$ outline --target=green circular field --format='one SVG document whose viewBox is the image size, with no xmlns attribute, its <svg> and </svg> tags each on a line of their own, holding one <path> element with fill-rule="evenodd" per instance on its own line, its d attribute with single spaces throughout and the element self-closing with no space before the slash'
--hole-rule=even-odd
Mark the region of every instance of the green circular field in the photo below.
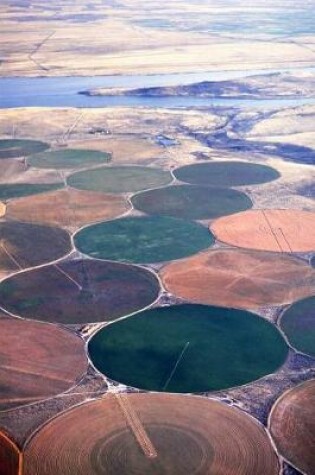
<svg viewBox="0 0 315 475">
<path fill-rule="evenodd" d="M 37 168 L 51 168 L 55 169 L 72 168 L 103 164 L 110 161 L 111 157 L 111 154 L 103 152 L 91 150 L 70 149 L 61 150 L 41 153 L 33 156 L 28 159 L 29 166 L 30 165 Z"/>
<path fill-rule="evenodd" d="M 289 341 L 297 350 L 310 355 L 315 356 L 315 296 L 313 296 L 299 301 L 290 306 L 288 310 L 282 315 L 280 325 L 286 335 Z"/>
<path fill-rule="evenodd" d="M 42 152 L 46 150 L 50 147 L 49 144 L 40 141 L 30 140 L 8 139 L 0 140 L 0 159 L 9 158 L 13 158 L 17 157 L 28 156 L 32 154 Z"/>
<path fill-rule="evenodd" d="M 89 354 L 96 368 L 110 378 L 130 386 L 148 390 L 184 393 L 218 390 L 245 384 L 273 372 L 283 364 L 288 352 L 287 346 L 279 331 L 271 324 L 260 317 L 246 311 L 207 306 L 186 304 L 176 306 L 157 308 L 143 312 L 100 330 L 89 342 Z"/>
<path fill-rule="evenodd" d="M 63 183 L 49 184 L 37 184 L 20 183 L 16 184 L 0 184 L 0 199 L 5 201 L 12 198 L 16 198 L 38 194 L 46 192 L 54 191 L 63 187 L 64 185 Z"/>
<path fill-rule="evenodd" d="M 173 172 L 177 179 L 191 184 L 195 184 L 217 186 L 238 186 L 264 183 L 272 181 L 280 177 L 278 171 L 269 166 L 257 164 L 233 161 L 227 161 L 225 162 L 220 162 L 202 163 L 194 165 L 188 165 L 177 169 Z"/>
<path fill-rule="evenodd" d="M 188 185 L 182 185 L 180 186 L 174 186 L 147 191 L 134 196 L 131 201 L 135 208 L 148 214 L 159 215 L 165 215 L 190 219 L 210 219 L 243 211 L 252 208 L 252 203 L 249 197 L 242 192 L 227 188 L 222 188 Z"/>
<path fill-rule="evenodd" d="M 80 189 L 103 192 L 113 193 L 134 192 L 156 187 L 167 185 L 172 181 L 172 177 L 170 173 L 161 169 L 136 166 L 123 166 L 119 167 L 106 167 L 79 172 L 72 175 L 67 180 L 69 185 L 75 188 Z"/>
<path fill-rule="evenodd" d="M 78 250 L 94 258 L 137 263 L 152 263 L 178 259 L 195 253 L 211 246 L 214 242 L 214 238 L 207 228 L 197 223 L 171 217 L 152 216 L 148 217 L 123 218 L 90 226 L 77 233 L 73 239 Z"/>
</svg>

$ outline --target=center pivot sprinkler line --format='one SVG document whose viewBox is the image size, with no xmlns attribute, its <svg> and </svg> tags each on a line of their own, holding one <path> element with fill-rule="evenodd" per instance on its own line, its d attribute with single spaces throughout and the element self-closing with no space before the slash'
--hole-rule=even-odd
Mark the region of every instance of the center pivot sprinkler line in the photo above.
<svg viewBox="0 0 315 475">
<path fill-rule="evenodd" d="M 146 457 L 151 458 L 155 458 L 158 456 L 157 452 L 150 439 L 146 431 L 139 418 L 133 409 L 129 401 L 127 396 L 123 394 L 114 394 L 124 415 L 136 439 L 144 453 Z"/>
<path fill-rule="evenodd" d="M 172 379 L 177 369 L 177 368 L 183 357 L 190 344 L 189 340 L 184 346 L 178 358 L 165 384 L 162 389 L 164 391 L 165 391 Z"/>
<path fill-rule="evenodd" d="M 83 288 L 80 284 L 65 271 L 62 269 L 56 264 L 53 266 L 69 280 L 73 283 L 75 284 L 75 285 L 79 290 L 81 292 Z"/>
<path fill-rule="evenodd" d="M 265 210 L 261 210 L 263 216 L 280 250 L 280 252 L 285 252 L 285 250 L 281 244 L 279 238 L 279 236 L 277 236 L 276 230 L 273 228 L 269 218 L 268 218 L 267 214 Z M 278 231 L 280 231 L 283 238 L 284 243 L 288 246 L 290 252 L 293 252 L 291 247 L 281 227 L 280 228 L 279 226 Z"/>
<path fill-rule="evenodd" d="M 13 255 L 6 247 L 4 243 L 4 240 L 1 240 L 0 245 L 0 246 L 3 250 L 5 253 L 18 269 L 20 270 L 24 269 L 22 267 L 17 260 Z"/>
</svg>

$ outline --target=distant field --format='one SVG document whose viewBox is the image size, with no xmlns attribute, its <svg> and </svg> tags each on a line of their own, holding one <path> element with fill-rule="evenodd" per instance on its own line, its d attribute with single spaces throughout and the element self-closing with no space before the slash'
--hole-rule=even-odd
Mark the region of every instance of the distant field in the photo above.
<svg viewBox="0 0 315 475">
<path fill-rule="evenodd" d="M 225 474 L 242 475 L 278 475 L 279 467 L 275 452 L 262 426 L 244 412 L 211 399 L 161 394 L 111 394 L 99 399 L 83 404 L 64 413 L 48 423 L 30 439 L 25 449 L 24 464 L 24 475 L 102 475 L 193 475 Z"/>
<path fill-rule="evenodd" d="M 311 380 L 303 383 L 287 392 L 277 401 L 271 414 L 269 423 L 271 434 L 281 455 L 296 467 L 300 472 L 310 475 L 315 475 L 315 455 L 314 446 L 315 424 L 315 380 Z"/>
<path fill-rule="evenodd" d="M 298 301 L 286 310 L 281 318 L 280 324 L 289 341 L 296 349 L 312 356 L 315 356 L 315 297 L 314 296 Z"/>
<path fill-rule="evenodd" d="M 97 333 L 89 343 L 89 354 L 96 367 L 103 373 L 110 378 L 130 386 L 153 391 L 160 391 L 189 393 L 223 389 L 248 383 L 274 371 L 284 362 L 287 354 L 287 347 L 281 335 L 275 327 L 260 317 L 245 311 L 206 306 L 188 304 L 148 310 L 105 328 Z"/>
<path fill-rule="evenodd" d="M 313 294 L 315 283 L 315 272 L 304 262 L 291 256 L 267 252 L 259 252 L 243 250 L 222 249 L 207 251 L 179 261 L 167 264 L 160 272 L 163 283 L 167 290 L 179 297 L 195 302 L 205 304 L 250 309 L 273 305 L 284 305 Z"/>
<path fill-rule="evenodd" d="M 65 149 L 63 150 L 53 151 L 36 154 L 28 159 L 28 164 L 33 167 L 42 168 L 62 169 L 82 167 L 87 167 L 104 163 L 105 162 L 109 162 L 111 158 L 111 154 L 92 150 L 87 150 Z"/>
<path fill-rule="evenodd" d="M 160 288 L 158 280 L 153 273 L 135 266 L 130 266 L 118 263 L 106 262 L 91 260 L 77 260 L 66 262 L 62 262 L 15 275 L 0 284 L 0 305 L 14 313 L 27 318 L 51 322 L 70 324 L 109 321 L 133 312 L 138 311 L 152 303 L 158 296 Z"/>
<path fill-rule="evenodd" d="M 58 228 L 17 222 L 0 222 L 0 229 L 1 238 L 0 243 L 0 270 L 18 271 L 21 268 L 26 268 L 52 261 L 66 255 L 71 249 L 71 242 L 69 234 L 65 231 Z"/>
<path fill-rule="evenodd" d="M 0 432 L 0 475 L 18 475 L 19 467 L 19 452 L 12 440 L 12 443 L 4 433 Z"/>
<path fill-rule="evenodd" d="M 50 147 L 48 144 L 40 141 L 32 140 L 10 139 L 0 140 L 0 159 L 9 158 L 28 156 L 32 154 L 41 152 L 46 150 Z"/>
<path fill-rule="evenodd" d="M 212 245 L 214 241 L 213 237 L 204 226 L 193 222 L 171 217 L 155 216 L 136 218 L 124 218 L 87 227 L 74 236 L 75 246 L 82 252 L 94 258 L 140 263 L 152 263 L 177 259 L 193 254 Z"/>
<path fill-rule="evenodd" d="M 315 213 L 306 211 L 291 209 L 262 209 L 260 210 L 250 210 L 231 216 L 222 217 L 215 221 L 210 227 L 211 230 L 220 241 L 236 246 L 250 249 L 289 253 L 292 252 L 309 252 L 315 250 Z"/>
<path fill-rule="evenodd" d="M 0 364 L 1 388 L 0 411 L 10 409 L 39 401 L 63 392 L 69 389 L 81 378 L 87 369 L 87 360 L 84 348 L 84 341 L 76 335 L 60 327 L 13 318 L 1 318 L 0 347 Z"/>
<path fill-rule="evenodd" d="M 67 179 L 68 184 L 73 187 L 79 189 L 112 193 L 134 192 L 169 184 L 172 180 L 171 174 L 167 171 L 161 169 L 136 166 L 124 166 L 122 167 L 111 167 L 101 168 L 79 172 L 72 175 Z"/>
<path fill-rule="evenodd" d="M 6 200 L 14 198 L 18 198 L 26 196 L 34 195 L 51 191 L 56 190 L 63 187 L 64 185 L 63 183 L 49 184 L 38 184 L 20 183 L 15 184 L 0 184 L 0 200 Z"/>
<path fill-rule="evenodd" d="M 252 207 L 252 203 L 249 197 L 243 193 L 232 189 L 200 186 L 184 185 L 179 186 L 173 186 L 144 192 L 136 195 L 132 198 L 132 202 L 135 208 L 148 214 L 173 216 L 179 218 L 196 219 L 200 220 L 216 218 L 225 215 L 227 215 L 246 210 Z"/>
<path fill-rule="evenodd" d="M 219 186 L 235 186 L 250 185 L 264 183 L 274 180 L 280 177 L 279 172 L 271 167 L 264 165 L 242 162 L 230 161 L 228 162 L 222 162 L 204 163 L 189 165 L 179 168 L 174 171 L 174 175 L 180 180 L 192 184 Z"/>
<path fill-rule="evenodd" d="M 116 194 L 106 194 L 102 193 L 65 188 L 63 189 L 12 201 L 7 205 L 8 217 L 16 220 L 53 225 L 69 228 L 78 228 L 84 225 L 91 223 L 115 218 L 125 213 L 131 207 L 124 197 Z"/>
</svg>

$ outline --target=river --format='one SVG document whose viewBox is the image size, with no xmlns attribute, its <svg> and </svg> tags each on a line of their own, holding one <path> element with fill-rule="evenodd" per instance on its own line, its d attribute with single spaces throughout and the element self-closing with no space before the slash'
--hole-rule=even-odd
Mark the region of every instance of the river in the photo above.
<svg viewBox="0 0 315 475">
<path fill-rule="evenodd" d="M 0 78 L 0 108 L 35 107 L 77 107 L 82 108 L 126 106 L 159 108 L 208 107 L 273 108 L 287 107 L 315 103 L 315 98 L 269 99 L 221 98 L 201 98 L 191 96 L 179 97 L 109 96 L 88 96 L 79 94 L 80 91 L 104 87 L 118 87 L 139 88 L 157 86 L 172 86 L 204 81 L 214 81 L 238 79 L 254 75 L 267 74 L 281 71 L 279 70 L 243 70 L 241 71 L 215 71 L 180 74 L 141 75 L 130 76 L 126 75 L 118 76 L 66 77 L 49 77 L 27 78 L 18 77 L 6 78 Z M 306 71 L 315 70 L 315 68 L 307 68 Z M 292 73 L 294 69 L 284 70 Z"/>
</svg>

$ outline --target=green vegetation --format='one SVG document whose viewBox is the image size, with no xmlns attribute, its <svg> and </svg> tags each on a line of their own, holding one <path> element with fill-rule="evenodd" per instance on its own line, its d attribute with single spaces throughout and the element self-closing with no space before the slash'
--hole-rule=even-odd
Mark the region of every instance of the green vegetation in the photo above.
<svg viewBox="0 0 315 475">
<path fill-rule="evenodd" d="M 65 185 L 63 183 L 51 184 L 29 184 L 19 183 L 17 184 L 8 184 L 0 185 L 0 200 L 4 201 L 12 198 L 16 198 L 38 194 L 42 193 L 56 190 L 61 188 Z"/>
<path fill-rule="evenodd" d="M 268 166 L 257 164 L 233 161 L 226 161 L 224 162 L 219 162 L 203 163 L 181 167 L 174 171 L 174 175 L 180 180 L 191 184 L 195 184 L 217 186 L 238 186 L 265 183 L 276 179 L 280 177 L 280 174 L 274 169 Z"/>
<path fill-rule="evenodd" d="M 69 185 L 75 188 L 87 190 L 114 193 L 133 192 L 161 186 L 169 184 L 172 180 L 171 174 L 167 171 L 159 169 L 146 167 L 134 166 L 124 166 L 120 167 L 104 167 L 93 170 L 89 170 L 76 173 L 70 176 L 67 181 Z"/>
<path fill-rule="evenodd" d="M 208 229 L 196 223 L 184 220 L 168 217 L 152 216 L 154 217 L 124 218 L 94 225 L 84 229 L 77 234 L 74 239 L 76 247 L 82 252 L 96 258 L 138 263 L 152 263 L 177 259 L 190 255 L 209 247 L 214 243 L 214 239 Z"/>
<path fill-rule="evenodd" d="M 48 152 L 35 155 L 28 159 L 28 163 L 32 166 L 38 168 L 48 168 L 57 169 L 82 167 L 101 164 L 105 162 L 109 162 L 111 158 L 111 154 L 92 150 L 68 149 Z"/>
<path fill-rule="evenodd" d="M 221 188 L 187 185 L 173 186 L 144 192 L 133 197 L 132 202 L 135 208 L 149 214 L 166 215 L 183 218 L 192 219 L 210 219 L 246 210 L 252 207 L 252 202 L 244 193 L 228 188 Z"/>
<path fill-rule="evenodd" d="M 40 141 L 30 140 L 8 139 L 4 140 L 0 140 L 0 159 L 9 158 L 21 157 L 28 156 L 32 154 L 42 152 L 50 148 L 49 144 Z"/>
<path fill-rule="evenodd" d="M 158 308 L 145 311 L 103 329 L 94 336 L 89 344 L 89 353 L 96 367 L 110 378 L 128 385 L 148 390 L 172 392 L 202 392 L 210 390 L 217 390 L 244 384 L 257 379 L 276 370 L 285 360 L 288 349 L 282 336 L 274 326 L 258 316 L 245 311 L 207 306 L 186 304 L 177 306 Z"/>
<path fill-rule="evenodd" d="M 280 325 L 287 337 L 291 345 L 297 349 L 297 350 L 315 357 L 315 296 L 313 296 L 294 303 L 282 316 Z"/>
</svg>

